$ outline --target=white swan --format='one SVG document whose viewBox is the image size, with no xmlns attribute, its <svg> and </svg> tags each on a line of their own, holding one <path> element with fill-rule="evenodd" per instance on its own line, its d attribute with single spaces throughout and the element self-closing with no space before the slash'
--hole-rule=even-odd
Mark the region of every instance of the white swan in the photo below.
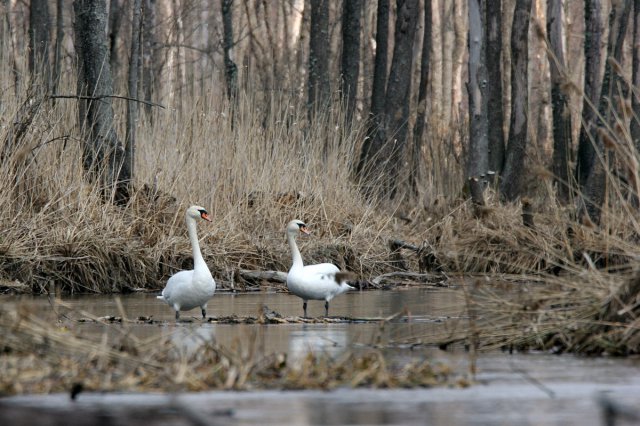
<svg viewBox="0 0 640 426">
<path fill-rule="evenodd" d="M 216 287 L 215 282 L 201 254 L 196 228 L 196 219 L 200 218 L 210 222 L 212 221 L 206 210 L 202 207 L 198 206 L 191 206 L 186 211 L 186 221 L 189 237 L 192 247 L 194 263 L 194 269 L 177 272 L 169 278 L 161 296 L 157 296 L 157 298 L 163 300 L 175 310 L 175 317 L 177 321 L 180 316 L 180 311 L 186 311 L 197 307 L 201 308 L 203 318 L 206 318 L 206 308 L 207 302 L 214 294 Z"/>
<path fill-rule="evenodd" d="M 338 267 L 330 263 L 326 263 L 304 266 L 301 255 L 295 240 L 296 235 L 300 232 L 307 234 L 310 233 L 305 223 L 299 220 L 293 220 L 286 226 L 287 238 L 291 249 L 293 262 L 286 279 L 288 289 L 294 294 L 303 300 L 304 317 L 307 317 L 307 300 L 325 300 L 325 316 L 328 316 L 329 302 L 336 296 L 354 288 L 345 282 L 352 275 L 346 272 L 341 272 Z"/>
</svg>

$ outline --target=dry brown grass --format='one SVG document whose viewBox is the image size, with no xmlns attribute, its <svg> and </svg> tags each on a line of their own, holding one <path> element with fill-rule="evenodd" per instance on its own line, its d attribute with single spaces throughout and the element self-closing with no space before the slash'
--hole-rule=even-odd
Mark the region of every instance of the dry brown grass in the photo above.
<svg viewBox="0 0 640 426">
<path fill-rule="evenodd" d="M 202 95 L 182 111 L 160 110 L 155 113 L 153 125 L 145 120 L 139 130 L 135 185 L 137 189 L 129 206 L 123 208 L 104 203 L 97 188 L 83 178 L 81 164 L 81 143 L 76 126 L 74 100 L 45 101 L 32 117 L 19 147 L 12 148 L 0 173 L 7 186 L 0 196 L 0 279 L 23 282 L 36 292 L 43 292 L 52 284 L 72 292 L 110 292 L 160 288 L 168 275 L 189 265 L 190 251 L 183 221 L 183 210 L 193 202 L 208 207 L 215 224 L 199 228 L 204 254 L 216 278 L 224 286 L 237 268 L 287 270 L 290 262 L 282 228 L 295 216 L 308 221 L 316 233 L 305 249 L 311 262 L 330 252 L 338 258 L 334 260 L 365 276 L 385 269 L 377 264 L 386 249 L 384 239 L 390 221 L 362 198 L 350 175 L 358 130 L 335 127 L 339 111 L 331 111 L 314 126 L 306 126 L 301 106 L 283 97 L 268 120 L 253 99 L 241 99 L 234 126 L 224 101 Z M 349 255 L 351 260 L 342 259 L 346 247 L 358 247 L 359 253 Z M 0 136 L 6 145 L 9 135 L 9 115 L 5 115 L 5 132 Z"/>
</svg>

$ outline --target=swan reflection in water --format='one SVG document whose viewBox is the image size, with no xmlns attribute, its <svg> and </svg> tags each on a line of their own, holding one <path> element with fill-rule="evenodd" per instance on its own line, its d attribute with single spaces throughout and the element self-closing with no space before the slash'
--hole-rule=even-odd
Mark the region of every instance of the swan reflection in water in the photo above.
<svg viewBox="0 0 640 426">
<path fill-rule="evenodd" d="M 214 327 L 210 327 L 199 325 L 193 325 L 195 326 L 179 327 L 172 328 L 169 337 L 173 347 L 178 353 L 180 355 L 192 356 L 205 345 L 215 343 L 215 336 Z"/>
<path fill-rule="evenodd" d="M 287 358 L 294 363 L 300 361 L 310 353 L 317 355 L 337 356 L 346 351 L 349 346 L 347 330 L 345 326 L 332 326 L 322 325 L 316 326 L 302 325 L 303 328 L 288 330 L 280 336 L 271 336 L 280 342 L 269 342 L 263 334 L 254 330 L 248 330 L 243 327 L 236 328 L 232 327 L 217 327 L 213 325 L 199 324 L 195 323 L 189 326 L 168 327 L 168 337 L 179 355 L 192 356 L 206 345 L 219 345 L 236 350 L 242 348 L 246 350 L 255 350 L 264 356 L 282 352 L 282 347 L 286 347 Z"/>
<path fill-rule="evenodd" d="M 330 327 L 324 326 L 320 328 L 310 328 L 306 326 L 299 330 L 291 331 L 289 338 L 289 359 L 295 362 L 301 360 L 309 353 L 313 353 L 317 355 L 325 354 L 331 356 L 337 355 L 345 351 L 347 347 L 347 333 L 345 328 L 341 327 Z"/>
</svg>

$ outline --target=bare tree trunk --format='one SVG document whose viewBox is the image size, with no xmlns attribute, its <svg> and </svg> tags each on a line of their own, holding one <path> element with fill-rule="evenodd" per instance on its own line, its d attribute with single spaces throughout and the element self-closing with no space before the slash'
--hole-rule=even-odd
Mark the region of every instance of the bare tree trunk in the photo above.
<svg viewBox="0 0 640 426">
<path fill-rule="evenodd" d="M 14 79 L 14 93 L 16 98 L 20 98 L 21 83 L 24 72 L 19 69 L 19 65 L 18 58 L 19 54 L 15 39 L 16 27 L 12 19 L 12 13 L 4 13 L 6 29 L 8 40 L 9 52 L 10 58 L 9 56 L 10 65 Z M 12 7 L 10 0 L 1 0 L 5 11 L 11 11 Z"/>
<path fill-rule="evenodd" d="M 380 118 L 384 111 L 387 78 L 388 56 L 389 32 L 389 0 L 379 0 L 377 10 L 376 33 L 376 46 L 373 79 L 371 94 L 370 121 L 368 136 L 363 143 L 357 168 L 357 174 L 362 177 L 366 173 L 365 167 L 371 156 L 370 154 L 376 133 L 379 127 Z"/>
<path fill-rule="evenodd" d="M 140 51 L 141 27 L 142 23 L 141 14 L 141 0 L 133 0 L 133 7 L 131 32 L 131 45 L 128 76 L 128 91 L 131 98 L 138 99 L 138 86 L 140 70 Z M 136 128 L 138 113 L 138 106 L 136 101 L 127 101 L 127 117 L 125 143 L 125 157 L 124 161 L 129 170 L 130 176 L 134 174 L 136 140 Z"/>
<path fill-rule="evenodd" d="M 117 75 L 120 65 L 117 46 L 120 35 L 122 16 L 122 8 L 120 2 L 123 0 L 110 0 L 109 5 L 108 22 L 109 44 L 109 51 L 110 65 L 112 73 Z"/>
<path fill-rule="evenodd" d="M 547 0 L 547 32 L 550 44 L 549 58 L 551 82 L 551 95 L 553 115 L 553 134 L 554 140 L 553 163 L 553 171 L 555 178 L 558 199 L 561 204 L 567 204 L 570 200 L 569 161 L 571 142 L 571 112 L 569 108 L 567 95 L 563 92 L 562 88 L 566 80 L 566 70 L 563 45 L 564 35 L 563 36 L 562 0 Z"/>
<path fill-rule="evenodd" d="M 432 0 L 432 45 L 431 68 L 432 72 L 431 81 L 431 113 L 434 123 L 437 123 L 439 127 L 443 116 L 443 82 L 445 77 L 442 75 L 443 63 L 444 60 L 442 47 L 444 34 L 443 3 L 448 2 L 453 0 Z M 443 130 L 439 128 L 436 130 Z"/>
<path fill-rule="evenodd" d="M 155 76 L 159 71 L 161 66 L 159 58 L 157 54 L 156 41 L 156 0 L 143 0 L 142 21 L 142 36 L 143 40 L 142 47 L 142 92 L 145 100 L 149 102 L 152 100 L 154 90 L 156 82 Z M 152 120 L 152 112 L 150 104 L 145 104 L 145 108 L 148 119 Z"/>
<path fill-rule="evenodd" d="M 32 75 L 38 77 L 41 81 L 45 88 L 51 87 L 51 79 L 49 55 L 51 23 L 49 9 L 47 0 L 31 0 L 29 4 L 30 6 L 29 29 L 29 69 Z"/>
<path fill-rule="evenodd" d="M 485 64 L 486 57 L 485 50 L 485 38 L 482 12 L 483 0 L 469 0 L 469 59 L 468 63 L 469 71 L 468 95 L 469 109 L 469 147 L 466 173 L 468 182 L 477 184 L 474 190 L 479 204 L 485 185 L 484 179 L 487 175 L 489 165 L 488 146 L 488 124 L 486 87 L 484 83 L 487 79 L 487 68 Z"/>
<path fill-rule="evenodd" d="M 488 168 L 497 175 L 501 173 L 503 166 L 505 153 L 504 130 L 503 92 L 502 79 L 502 0 L 489 0 L 486 4 L 485 12 L 486 56 L 487 82 L 487 108 L 488 130 Z"/>
<path fill-rule="evenodd" d="M 454 12 L 455 0 L 446 0 L 443 4 L 442 28 L 441 26 L 442 36 L 442 46 L 440 46 L 442 50 L 442 112 L 440 125 L 446 128 L 450 127 L 452 112 L 453 61 L 455 36 L 454 29 Z"/>
<path fill-rule="evenodd" d="M 530 15 L 532 0 L 517 0 L 514 15 L 511 38 L 511 109 L 509 135 L 509 141 L 506 154 L 505 164 L 500 185 L 500 191 L 507 200 L 515 200 L 520 194 L 524 171 L 524 159 L 526 152 L 528 116 L 528 35 Z"/>
<path fill-rule="evenodd" d="M 633 40 L 632 44 L 634 48 L 632 50 L 632 80 L 633 90 L 631 91 L 632 103 L 632 108 L 633 112 L 630 127 L 630 133 L 636 149 L 636 156 L 640 151 L 640 65 L 640 0 L 634 0 L 633 25 Z"/>
<path fill-rule="evenodd" d="M 631 9 L 632 0 L 625 0 L 624 4 L 612 4 L 609 16 L 609 38 L 607 48 L 607 59 L 605 66 L 598 109 L 599 114 L 596 125 L 603 130 L 607 127 L 613 128 L 615 124 L 615 115 L 612 111 L 620 107 L 618 102 L 613 101 L 614 95 L 623 96 L 617 92 L 618 82 L 623 83 L 622 77 L 619 73 L 619 67 L 612 67 L 612 60 L 620 65 L 622 58 L 622 51 Z M 606 196 L 607 172 L 610 166 L 609 154 L 604 151 L 604 144 L 602 132 L 595 132 L 595 145 L 590 172 L 584 187 L 582 201 L 578 207 L 578 219 L 585 222 L 587 217 L 596 224 L 600 224 L 601 210 Z"/>
<path fill-rule="evenodd" d="M 418 186 L 421 180 L 422 158 L 422 147 L 427 105 L 427 97 L 429 78 L 430 56 L 432 45 L 431 41 L 432 35 L 432 0 L 425 0 L 424 11 L 424 28 L 420 68 L 420 79 L 418 93 L 417 115 L 413 133 L 413 148 L 410 160 L 410 175 L 409 179 L 410 187 L 414 194 L 418 194 Z"/>
<path fill-rule="evenodd" d="M 600 98 L 601 86 L 601 60 L 600 47 L 602 34 L 601 11 L 601 0 L 585 0 L 584 12 L 585 28 L 584 57 L 585 55 L 584 96 L 582 114 L 582 125 L 579 138 L 576 169 L 575 175 L 579 188 L 583 188 L 590 173 L 594 155 L 594 143 L 597 112 L 597 106 Z"/>
<path fill-rule="evenodd" d="M 393 199 L 397 194 L 399 187 L 399 179 L 404 158 L 408 128 L 411 76 L 413 57 L 413 49 L 419 4 L 419 0 L 397 0 L 397 17 L 394 35 L 395 43 L 385 98 L 385 108 L 380 127 L 375 135 L 369 156 L 366 160 L 371 167 L 367 184 L 375 183 L 380 192 L 379 195 Z"/>
<path fill-rule="evenodd" d="M 327 106 L 330 96 L 329 69 L 328 69 L 330 49 L 329 26 L 329 0 L 311 0 L 311 23 L 309 49 L 308 72 L 308 105 L 311 118 L 316 111 Z"/>
<path fill-rule="evenodd" d="M 113 88 L 110 69 L 108 43 L 105 31 L 107 20 L 106 0 L 75 0 L 73 4 L 75 15 L 74 29 L 79 69 L 78 75 L 79 95 L 89 99 L 79 99 L 80 125 L 84 131 L 85 139 L 83 154 L 83 168 L 91 180 L 97 180 L 106 198 L 113 196 L 113 201 L 117 203 L 127 202 L 129 196 L 128 185 L 131 177 L 128 165 L 124 160 L 125 156 L 124 149 L 118 138 L 114 128 L 114 115 L 111 103 Z"/>
<path fill-rule="evenodd" d="M 530 15 L 530 22 L 535 24 L 528 43 L 528 74 L 529 78 L 528 91 L 528 140 L 527 144 L 532 147 L 527 152 L 532 155 L 531 161 L 543 162 L 545 158 L 539 154 L 546 151 L 552 142 L 552 114 L 550 94 L 551 93 L 549 76 L 550 74 L 545 30 L 546 14 L 546 0 L 533 0 Z"/>
<path fill-rule="evenodd" d="M 64 9 L 63 0 L 56 0 L 56 37 L 55 41 L 54 64 L 54 73 L 52 83 L 52 93 L 57 93 L 60 80 L 62 65 L 62 46 L 64 35 L 64 26 L 63 13 Z"/>
<path fill-rule="evenodd" d="M 353 118 L 356 107 L 357 90 L 359 73 L 360 59 L 360 41 L 362 6 L 362 0 L 343 1 L 342 39 L 343 43 L 342 50 L 341 66 L 342 70 L 341 75 L 341 84 L 340 91 L 346 111 L 346 120 L 349 124 Z"/>
<path fill-rule="evenodd" d="M 469 0 L 455 0 L 453 16 L 454 40 L 454 44 L 452 56 L 452 68 L 451 101 L 452 107 L 451 116 L 452 126 L 462 122 L 460 115 L 463 97 L 463 73 L 466 74 L 463 70 L 466 66 L 467 42 L 468 12 L 466 6 Z"/>
<path fill-rule="evenodd" d="M 389 37 L 389 0 L 378 0 L 376 31 L 376 46 L 373 81 L 372 87 L 371 108 L 370 106 L 371 116 L 376 120 L 383 113 L 386 90 L 388 61 Z"/>
<path fill-rule="evenodd" d="M 238 85 L 238 69 L 233 59 L 233 47 L 234 43 L 233 38 L 233 19 L 232 10 L 233 0 L 222 0 L 223 36 L 224 57 L 225 69 L 225 77 L 227 88 L 227 95 L 229 100 L 233 102 L 235 101 L 237 95 Z"/>
</svg>

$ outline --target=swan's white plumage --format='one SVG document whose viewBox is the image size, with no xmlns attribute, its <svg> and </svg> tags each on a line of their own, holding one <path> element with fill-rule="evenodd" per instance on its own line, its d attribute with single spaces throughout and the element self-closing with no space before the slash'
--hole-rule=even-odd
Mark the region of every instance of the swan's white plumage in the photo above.
<svg viewBox="0 0 640 426">
<path fill-rule="evenodd" d="M 202 311 L 203 318 L 206 318 L 206 305 L 208 301 L 215 294 L 216 284 L 202 256 L 199 245 L 196 228 L 196 221 L 199 217 L 210 222 L 211 220 L 205 209 L 199 206 L 190 206 L 186 212 L 186 222 L 193 253 L 194 265 L 194 270 L 181 271 L 171 276 L 158 299 L 163 300 L 176 311 L 176 319 L 179 319 L 179 311 L 185 311 L 200 307 Z"/>
<path fill-rule="evenodd" d="M 303 299 L 304 316 L 307 316 L 306 308 L 308 300 L 325 300 L 325 314 L 328 315 L 328 307 L 331 300 L 338 295 L 353 289 L 346 281 L 348 274 L 341 272 L 337 266 L 329 263 L 309 265 L 305 266 L 295 240 L 295 236 L 300 232 L 309 233 L 305 223 L 299 220 L 292 220 L 287 226 L 287 237 L 292 253 L 292 266 L 288 273 L 286 282 L 289 290 L 295 295 Z"/>
</svg>

